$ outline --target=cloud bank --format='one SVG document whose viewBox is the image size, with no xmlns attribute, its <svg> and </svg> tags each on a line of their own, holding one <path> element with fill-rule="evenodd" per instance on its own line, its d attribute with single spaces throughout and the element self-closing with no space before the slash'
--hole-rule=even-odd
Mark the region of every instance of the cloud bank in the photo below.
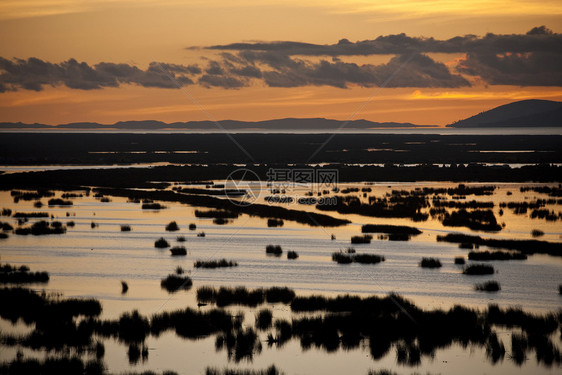
<svg viewBox="0 0 562 375">
<path fill-rule="evenodd" d="M 74 59 L 70 59 L 61 63 L 50 63 L 37 58 L 7 60 L 7 59 L 0 57 L 0 92 L 13 91 L 20 89 L 39 91 L 45 86 L 54 86 L 63 85 L 73 89 L 89 90 L 107 87 L 117 87 L 121 84 L 137 84 L 145 87 L 174 88 L 195 83 L 189 76 L 201 73 L 200 67 L 193 65 L 181 65 L 152 62 L 145 71 L 129 64 L 104 62 L 91 66 L 84 62 L 79 62 Z"/>
<path fill-rule="evenodd" d="M 10 60 L 0 57 L 0 92 L 23 89 L 39 91 L 45 86 L 63 85 L 73 89 L 87 90 L 118 86 L 122 84 L 134 84 L 146 87 L 175 88 L 195 84 L 211 88 L 237 89 L 256 84 L 274 87 L 327 86 L 346 88 L 351 86 L 370 87 L 376 86 L 426 88 L 454 88 L 470 86 L 469 79 L 479 79 L 490 85 L 545 86 L 562 86 L 562 36 L 541 25 L 524 34 L 499 35 L 490 34 L 480 37 L 473 35 L 458 36 L 447 40 L 413 37 L 404 34 L 380 36 L 376 39 L 352 42 L 344 38 L 335 44 L 323 45 L 290 41 L 274 42 L 239 43 L 202 47 L 209 51 L 218 51 L 217 57 L 206 61 L 205 66 L 151 62 L 145 70 L 129 64 L 105 62 L 93 65 L 71 59 L 60 63 L 52 63 L 35 58 Z M 390 55 L 390 60 L 382 65 L 353 63 L 353 56 Z M 463 58 L 448 66 L 431 58 L 432 53 L 465 54 Z M 200 48 L 189 47 L 194 52 Z"/>
</svg>

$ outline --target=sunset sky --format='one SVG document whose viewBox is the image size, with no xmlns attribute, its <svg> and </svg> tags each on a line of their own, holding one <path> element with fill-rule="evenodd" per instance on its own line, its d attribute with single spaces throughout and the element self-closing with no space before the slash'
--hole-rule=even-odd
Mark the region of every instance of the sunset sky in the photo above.
<svg viewBox="0 0 562 375">
<path fill-rule="evenodd" d="M 107 124 L 127 120 L 159 120 L 168 122 L 212 119 L 257 120 L 291 117 L 323 117 L 343 120 L 361 119 L 443 125 L 508 102 L 533 98 L 562 101 L 562 2 L 549 0 L 537 2 L 509 0 L 484 1 L 404 0 L 387 1 L 369 0 L 278 1 L 260 0 L 220 1 L 134 0 L 3 0 L 0 6 L 0 121 L 54 124 L 93 121 Z"/>
</svg>

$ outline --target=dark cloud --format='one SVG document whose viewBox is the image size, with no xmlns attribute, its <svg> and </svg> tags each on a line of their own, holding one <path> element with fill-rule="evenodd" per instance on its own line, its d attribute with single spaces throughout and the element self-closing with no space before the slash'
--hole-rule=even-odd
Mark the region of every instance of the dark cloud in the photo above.
<svg viewBox="0 0 562 375">
<path fill-rule="evenodd" d="M 524 54 L 506 54 L 476 53 L 469 53 L 465 59 L 458 64 L 457 71 L 464 74 L 480 77 L 489 84 L 496 85 L 542 86 L 562 86 L 562 54 L 558 51 L 550 52 L 539 52 Z"/>
<path fill-rule="evenodd" d="M 544 26 L 538 26 L 524 34 L 497 35 L 489 34 L 481 37 L 473 35 L 458 36 L 447 40 L 413 37 L 403 34 L 380 36 L 376 39 L 353 42 L 343 38 L 335 44 L 323 45 L 290 41 L 276 42 L 238 43 L 205 47 L 211 50 L 220 51 L 215 59 L 204 57 L 207 66 L 173 64 L 153 61 L 145 70 L 129 64 L 105 62 L 93 65 L 71 59 L 60 63 L 47 62 L 36 58 L 8 60 L 0 57 L 0 92 L 22 89 L 40 91 L 46 86 L 64 85 L 74 89 L 89 90 L 107 87 L 117 87 L 122 84 L 134 84 L 146 87 L 175 88 L 196 83 L 205 87 L 221 87 L 227 89 L 235 89 L 261 83 L 272 87 L 329 86 L 344 88 L 352 86 L 419 87 L 451 88 L 471 86 L 467 79 L 478 78 L 490 85 L 547 86 L 562 86 L 562 34 L 555 33 Z M 366 56 L 371 55 L 391 55 L 390 60 L 383 64 L 356 64 L 349 56 Z M 432 59 L 431 53 L 444 53 L 465 54 L 463 58 L 449 67 Z"/>
<path fill-rule="evenodd" d="M 444 64 L 436 62 L 427 56 L 419 54 L 411 56 L 402 55 L 394 57 L 386 64 L 376 65 L 348 63 L 336 60 L 332 62 L 323 60 L 317 63 L 312 63 L 301 60 L 297 60 L 280 69 L 263 72 L 264 81 L 268 86 L 277 87 L 292 87 L 310 85 L 324 85 L 345 88 L 352 84 L 365 87 L 381 86 L 385 83 L 385 87 L 456 87 L 471 86 L 461 75 L 452 75 Z"/>
<path fill-rule="evenodd" d="M 175 88 L 186 85 L 193 84 L 193 80 L 186 76 L 201 73 L 201 71 L 197 66 L 193 65 L 186 66 L 153 62 L 146 70 L 142 70 L 137 67 L 126 64 L 104 62 L 91 66 L 84 62 L 79 62 L 74 59 L 70 59 L 61 63 L 50 63 L 36 58 L 8 60 L 0 57 L 0 92 L 17 90 L 21 88 L 29 90 L 40 91 L 45 86 L 52 86 L 63 85 L 74 89 L 89 90 L 107 87 L 116 87 L 122 84 L 136 84 L 146 87 Z"/>
<path fill-rule="evenodd" d="M 404 34 L 380 36 L 376 39 L 352 42 L 343 38 L 337 44 L 325 45 L 286 41 L 278 42 L 239 43 L 206 47 L 213 50 L 232 51 L 222 52 L 223 64 L 238 67 L 228 71 L 235 76 L 247 66 L 260 71 L 266 85 L 278 87 L 291 87 L 307 85 L 327 85 L 344 88 L 351 84 L 366 86 L 378 85 L 392 75 L 387 87 L 454 87 L 469 86 L 468 80 L 457 74 L 482 78 L 487 84 L 551 86 L 562 86 L 562 34 L 555 33 L 544 26 L 538 26 L 524 34 L 495 35 L 490 33 L 482 37 L 471 35 L 460 36 L 445 40 L 410 37 Z M 381 65 L 359 65 L 341 62 L 340 56 L 365 56 L 369 55 L 395 55 L 388 63 Z M 429 58 L 428 53 L 465 53 L 466 57 L 453 67 L 453 73 L 444 65 Z M 402 60 L 413 55 L 406 68 L 397 73 Z M 310 59 L 314 57 L 331 57 L 331 62 L 324 60 L 315 63 Z"/>
<path fill-rule="evenodd" d="M 446 40 L 439 40 L 432 38 L 410 37 L 403 33 L 394 35 L 380 36 L 375 39 L 352 42 L 346 39 L 341 39 L 337 44 L 323 45 L 286 41 L 274 42 L 242 43 L 236 43 L 224 45 L 217 45 L 205 47 L 210 50 L 272 52 L 289 56 L 343 56 L 388 54 L 397 55 L 415 52 L 422 53 L 462 53 L 484 51 L 499 53 L 512 52 L 527 52 L 560 50 L 562 43 L 562 34 L 556 34 L 544 26 L 534 28 L 526 34 L 519 34 L 499 35 L 490 33 L 482 37 L 471 35 L 459 36 Z"/>
</svg>

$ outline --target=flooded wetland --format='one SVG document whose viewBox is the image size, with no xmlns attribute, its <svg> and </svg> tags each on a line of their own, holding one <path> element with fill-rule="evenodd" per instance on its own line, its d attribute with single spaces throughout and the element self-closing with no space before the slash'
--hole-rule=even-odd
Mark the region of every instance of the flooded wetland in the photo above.
<svg viewBox="0 0 562 375">
<path fill-rule="evenodd" d="M 422 167 L 436 171 L 481 168 L 486 176 L 496 170 L 513 172 L 516 180 L 446 181 L 392 181 L 364 172 L 361 179 L 353 181 L 361 167 L 309 164 L 299 166 L 300 173 L 339 172 L 338 179 L 308 182 L 291 178 L 279 179 L 279 173 L 298 170 L 293 164 L 183 165 L 106 169 L 51 164 L 48 170 L 20 171 L 13 164 L 1 178 L 0 296 L 0 338 L 3 372 L 21 366 L 31 372 L 46 368 L 91 373 L 154 373 L 243 374 L 356 373 L 360 374 L 461 373 L 513 372 L 558 373 L 561 365 L 562 323 L 562 189 L 555 174 L 540 182 L 520 181 L 521 168 L 474 165 L 413 166 L 383 165 L 379 171 L 389 176 L 401 170 L 406 177 Z M 560 171 L 556 165 L 529 165 L 526 175 L 545 168 Z"/>
</svg>

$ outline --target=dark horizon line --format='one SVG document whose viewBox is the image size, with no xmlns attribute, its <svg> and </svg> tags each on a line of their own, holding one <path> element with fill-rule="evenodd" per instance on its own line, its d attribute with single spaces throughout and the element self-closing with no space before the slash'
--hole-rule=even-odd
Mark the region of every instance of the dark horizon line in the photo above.
<svg viewBox="0 0 562 375">
<path fill-rule="evenodd" d="M 141 129 L 145 130 L 176 129 L 196 130 L 251 129 L 278 130 L 321 129 L 361 129 L 384 128 L 438 128 L 443 126 L 435 125 L 422 125 L 405 122 L 378 122 L 362 119 L 349 121 L 321 118 L 295 118 L 290 117 L 275 119 L 254 121 L 232 120 L 222 120 L 218 122 L 223 129 L 217 126 L 215 122 L 209 120 L 179 121 L 169 123 L 157 120 L 138 120 L 118 121 L 112 124 L 103 124 L 96 122 L 75 122 L 52 125 L 40 123 L 6 122 L 0 122 L 0 129 Z"/>
</svg>

